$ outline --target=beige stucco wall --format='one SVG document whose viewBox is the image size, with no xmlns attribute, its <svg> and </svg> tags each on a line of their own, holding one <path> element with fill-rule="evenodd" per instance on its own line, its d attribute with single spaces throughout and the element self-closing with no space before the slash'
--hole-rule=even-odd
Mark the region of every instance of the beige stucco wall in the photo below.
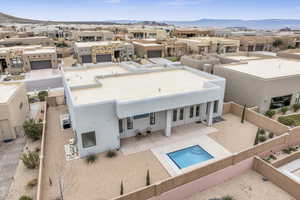
<svg viewBox="0 0 300 200">
<path fill-rule="evenodd" d="M 17 90 L 9 100 L 8 102 L 4 104 L 0 104 L 0 120 L 8 120 L 11 136 L 10 138 L 3 138 L 2 134 L 1 136 L 0 134 L 0 140 L 7 139 L 12 139 L 16 138 L 17 135 L 22 133 L 22 126 L 24 122 L 29 111 L 29 107 L 27 95 L 26 90 L 24 84 L 20 84 L 19 88 Z"/>
<path fill-rule="evenodd" d="M 250 107 L 258 106 L 260 112 L 263 113 L 269 110 L 270 104 L 273 97 L 283 96 L 293 94 L 291 105 L 295 103 L 296 96 L 300 91 L 300 77 L 290 77 L 279 79 L 269 80 L 265 80 L 259 79 L 249 75 L 228 69 L 222 66 L 215 66 L 214 73 L 219 76 L 226 78 L 226 84 L 225 101 L 233 101 L 242 105 L 246 104 L 249 108 Z"/>
</svg>

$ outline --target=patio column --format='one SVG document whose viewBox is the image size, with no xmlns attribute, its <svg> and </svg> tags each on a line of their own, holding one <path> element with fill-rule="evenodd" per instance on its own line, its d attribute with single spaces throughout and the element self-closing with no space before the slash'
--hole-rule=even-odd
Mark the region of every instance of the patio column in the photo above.
<svg viewBox="0 0 300 200">
<path fill-rule="evenodd" d="M 172 110 L 167 110 L 166 113 L 166 123 L 165 132 L 165 136 L 169 137 L 170 135 L 171 137 L 171 124 L 172 114 Z"/>
<path fill-rule="evenodd" d="M 207 110 L 208 108 L 207 113 L 207 124 L 208 126 L 212 126 L 213 120 L 213 109 L 214 103 L 212 102 L 208 102 L 208 105 Z"/>
</svg>

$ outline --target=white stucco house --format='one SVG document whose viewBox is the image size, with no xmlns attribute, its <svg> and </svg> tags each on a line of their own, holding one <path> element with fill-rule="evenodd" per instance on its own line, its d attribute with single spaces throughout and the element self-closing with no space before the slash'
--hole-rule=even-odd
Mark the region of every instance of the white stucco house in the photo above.
<svg viewBox="0 0 300 200">
<path fill-rule="evenodd" d="M 190 123 L 201 122 L 211 126 L 215 117 L 220 117 L 222 113 L 225 85 L 225 79 L 181 65 L 152 65 L 143 66 L 136 63 L 128 62 L 115 64 L 111 63 L 105 63 L 93 65 L 88 65 L 63 69 L 63 77 L 66 99 L 72 124 L 76 137 L 77 143 L 77 147 L 81 157 L 91 154 L 103 152 L 112 149 L 116 149 L 120 148 L 120 139 L 128 137 L 132 137 L 140 133 L 150 132 L 154 132 L 163 130 L 166 137 L 171 136 L 172 132 L 172 127 Z"/>
</svg>

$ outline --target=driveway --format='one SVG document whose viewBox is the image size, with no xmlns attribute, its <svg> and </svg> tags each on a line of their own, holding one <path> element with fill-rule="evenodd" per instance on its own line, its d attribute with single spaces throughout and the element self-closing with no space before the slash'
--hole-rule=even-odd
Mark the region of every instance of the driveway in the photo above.
<svg viewBox="0 0 300 200">
<path fill-rule="evenodd" d="M 18 165 L 20 154 L 22 151 L 24 147 L 25 141 L 24 137 L 20 137 L 15 140 L 9 143 L 0 143 L 0 175 L 1 173 L 0 180 L 0 200 L 4 200 L 5 199 L 8 192 L 14 176 L 16 169 Z"/>
</svg>

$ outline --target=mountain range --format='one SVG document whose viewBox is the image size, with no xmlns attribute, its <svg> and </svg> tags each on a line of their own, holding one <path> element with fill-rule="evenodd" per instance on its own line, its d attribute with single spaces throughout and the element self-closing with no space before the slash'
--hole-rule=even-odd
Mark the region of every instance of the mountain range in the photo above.
<svg viewBox="0 0 300 200">
<path fill-rule="evenodd" d="M 216 28 L 237 27 L 244 27 L 254 29 L 279 29 L 288 27 L 294 29 L 300 29 L 300 19 L 272 19 L 252 20 L 230 19 L 203 19 L 191 21 L 162 21 L 156 22 L 152 21 L 130 20 L 121 20 L 99 21 L 46 21 L 29 19 L 21 18 L 5 14 L 0 12 L 0 23 L 21 23 L 44 24 L 56 24 L 60 23 L 75 24 L 93 24 L 104 25 L 111 24 L 134 24 L 157 25 L 168 25 L 166 24 L 172 25 L 188 27 L 212 27 Z"/>
</svg>

